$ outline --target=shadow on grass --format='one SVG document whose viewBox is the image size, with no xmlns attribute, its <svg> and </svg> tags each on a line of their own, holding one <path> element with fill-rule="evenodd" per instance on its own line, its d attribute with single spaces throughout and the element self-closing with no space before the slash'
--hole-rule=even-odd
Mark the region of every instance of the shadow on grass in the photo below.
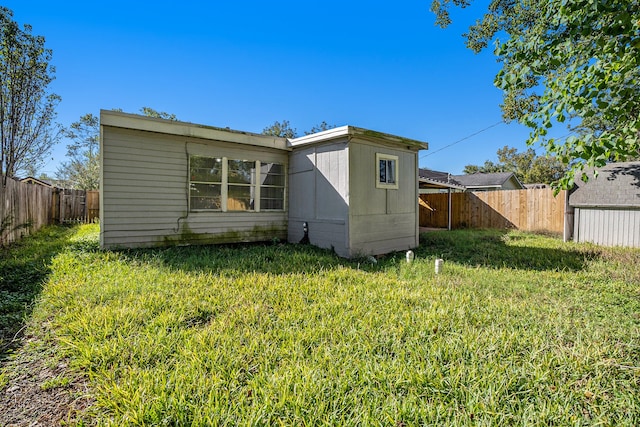
<svg viewBox="0 0 640 427">
<path fill-rule="evenodd" d="M 589 262 L 600 256 L 594 251 L 572 249 L 558 241 L 550 240 L 551 245 L 539 246 L 540 240 L 530 234 L 512 232 L 508 230 L 454 230 L 423 233 L 420 237 L 420 247 L 416 252 L 416 256 L 425 257 L 440 258 L 466 265 L 479 266 L 491 268 L 509 268 L 525 270 L 549 271 L 576 271 L 583 270 Z"/>
<path fill-rule="evenodd" d="M 262 243 L 245 243 L 221 245 L 205 245 L 181 246 L 151 249 L 139 249 L 118 251 L 124 255 L 141 262 L 159 262 L 168 267 L 178 270 L 208 272 L 219 274 L 229 274 L 257 272 L 278 275 L 296 273 L 311 274 L 334 269 L 342 266 L 356 268 L 359 261 L 365 266 L 362 260 L 350 260 L 338 257 L 332 251 L 308 245 L 261 242 Z"/>
<path fill-rule="evenodd" d="M 294 273 L 315 274 L 343 267 L 368 271 L 379 271 L 397 267 L 398 263 L 404 261 L 404 252 L 392 253 L 379 258 L 374 264 L 366 257 L 348 260 L 337 256 L 332 251 L 308 245 L 260 243 L 243 244 L 192 246 L 119 251 L 124 255 L 140 262 L 158 262 L 165 266 L 178 270 L 206 272 L 233 275 L 238 273 L 257 272 L 277 275 Z M 415 251 L 418 259 L 441 257 L 460 264 L 493 268 L 510 268 L 526 270 L 576 271 L 584 269 L 587 263 L 598 255 L 593 252 L 582 251 L 568 248 L 560 242 L 550 240 L 542 243 L 537 237 L 497 230 L 463 230 L 426 233 L 421 236 L 421 245 Z M 531 238 L 533 243 L 544 247 L 529 246 L 527 242 L 515 242 Z"/>
<path fill-rule="evenodd" d="M 42 229 L 36 233 L 6 247 L 0 248 L 0 362 L 7 358 L 8 353 L 19 346 L 19 337 L 25 325 L 25 321 L 32 309 L 34 301 L 40 293 L 43 285 L 51 271 L 51 261 L 54 256 L 68 246 L 69 238 L 74 232 L 75 227 L 51 226 Z"/>
</svg>

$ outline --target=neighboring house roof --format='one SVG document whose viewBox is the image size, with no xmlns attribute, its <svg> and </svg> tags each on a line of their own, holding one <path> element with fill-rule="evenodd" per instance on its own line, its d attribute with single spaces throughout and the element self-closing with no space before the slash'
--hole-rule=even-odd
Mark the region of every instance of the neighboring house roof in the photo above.
<svg viewBox="0 0 640 427">
<path fill-rule="evenodd" d="M 20 182 L 31 184 L 41 185 L 44 186 L 52 188 L 56 186 L 55 185 L 49 182 L 30 176 L 27 177 L 22 179 L 20 179 Z"/>
<path fill-rule="evenodd" d="M 453 175 L 451 178 L 458 183 L 470 190 L 482 188 L 489 189 L 496 189 L 503 188 L 508 181 L 512 181 L 514 187 L 522 189 L 525 187 L 522 184 L 512 172 L 501 172 L 497 173 L 479 173 L 460 175 Z"/>
<path fill-rule="evenodd" d="M 426 169 L 419 169 L 419 183 L 422 184 L 421 188 L 448 188 L 464 190 L 466 188 L 453 179 L 449 173 L 445 172 L 438 171 Z"/>
<path fill-rule="evenodd" d="M 507 183 L 511 181 L 511 187 L 521 189 L 525 188 L 513 173 L 509 172 L 499 173 L 480 173 L 461 175 L 452 175 L 446 172 L 424 169 L 419 169 L 419 181 L 426 184 L 427 186 L 431 185 L 441 188 L 452 188 L 472 190 L 481 189 L 503 189 Z"/>
<path fill-rule="evenodd" d="M 583 182 L 578 175 L 575 180 L 575 185 L 569 198 L 569 205 L 576 207 L 631 207 L 640 208 L 640 162 L 622 162 L 618 163 L 611 163 L 597 169 L 599 175 L 594 179 L 594 168 L 584 172 L 589 178 L 588 182 Z"/>
</svg>

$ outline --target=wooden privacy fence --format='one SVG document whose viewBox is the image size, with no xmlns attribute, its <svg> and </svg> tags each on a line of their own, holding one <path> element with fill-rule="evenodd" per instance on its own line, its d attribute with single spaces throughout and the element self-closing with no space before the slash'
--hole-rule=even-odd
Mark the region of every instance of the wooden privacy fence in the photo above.
<svg viewBox="0 0 640 427">
<path fill-rule="evenodd" d="M 554 197 L 552 189 L 530 189 L 528 190 L 515 190 L 455 193 L 451 193 L 451 225 L 452 229 L 463 228 L 512 228 L 528 231 L 546 231 L 556 233 L 563 233 L 564 229 L 566 191 L 562 191 Z M 433 193 L 420 196 L 433 210 L 420 205 L 420 227 L 448 228 L 449 195 L 445 193 Z"/>
<path fill-rule="evenodd" d="M 20 182 L 13 179 L 8 179 L 6 187 L 0 186 L 0 245 L 10 243 L 41 228 L 45 225 L 56 223 L 75 223 L 94 222 L 99 216 L 99 191 L 72 190 L 53 188 Z"/>
</svg>

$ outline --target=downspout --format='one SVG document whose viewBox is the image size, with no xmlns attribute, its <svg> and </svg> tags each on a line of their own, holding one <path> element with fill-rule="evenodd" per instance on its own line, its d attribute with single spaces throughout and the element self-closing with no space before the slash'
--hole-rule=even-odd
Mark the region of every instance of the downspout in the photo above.
<svg viewBox="0 0 640 427">
<path fill-rule="evenodd" d="M 452 217 L 451 219 L 452 212 L 452 208 L 451 203 L 452 199 L 451 192 L 451 187 L 449 187 L 448 190 L 448 231 L 451 231 L 452 227 Z"/>
<path fill-rule="evenodd" d="M 184 148 L 185 150 L 185 154 L 187 162 L 186 175 L 186 214 L 180 217 L 176 221 L 176 228 L 173 230 L 176 234 L 180 232 L 180 222 L 184 220 L 188 219 L 190 208 L 189 204 L 190 182 L 190 162 L 188 148 L 188 142 L 185 142 Z"/>
</svg>

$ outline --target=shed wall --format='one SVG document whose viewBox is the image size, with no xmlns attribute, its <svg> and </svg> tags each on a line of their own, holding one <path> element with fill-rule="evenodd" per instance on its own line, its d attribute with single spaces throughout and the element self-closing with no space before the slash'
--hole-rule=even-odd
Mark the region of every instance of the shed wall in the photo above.
<svg viewBox="0 0 640 427">
<path fill-rule="evenodd" d="M 388 146 L 353 140 L 350 145 L 350 214 L 349 218 L 350 232 L 350 250 L 352 255 L 387 253 L 391 251 L 404 250 L 418 246 L 418 207 L 417 152 L 396 149 Z M 390 189 L 376 188 L 377 172 L 376 153 L 398 156 L 398 189 Z"/>
<path fill-rule="evenodd" d="M 101 150 L 103 164 L 101 186 L 101 244 L 104 248 L 158 246 L 168 244 L 205 243 L 218 243 L 267 240 L 273 238 L 285 238 L 287 226 L 287 210 L 280 212 L 188 212 L 188 155 L 223 156 L 237 159 L 271 161 L 287 164 L 287 151 L 170 135 L 103 126 Z"/>
<path fill-rule="evenodd" d="M 574 215 L 574 240 L 578 242 L 590 242 L 601 245 L 610 246 L 640 247 L 640 208 L 622 208 L 618 209 L 612 208 L 608 209 L 600 208 L 580 208 L 576 207 Z"/>
</svg>

